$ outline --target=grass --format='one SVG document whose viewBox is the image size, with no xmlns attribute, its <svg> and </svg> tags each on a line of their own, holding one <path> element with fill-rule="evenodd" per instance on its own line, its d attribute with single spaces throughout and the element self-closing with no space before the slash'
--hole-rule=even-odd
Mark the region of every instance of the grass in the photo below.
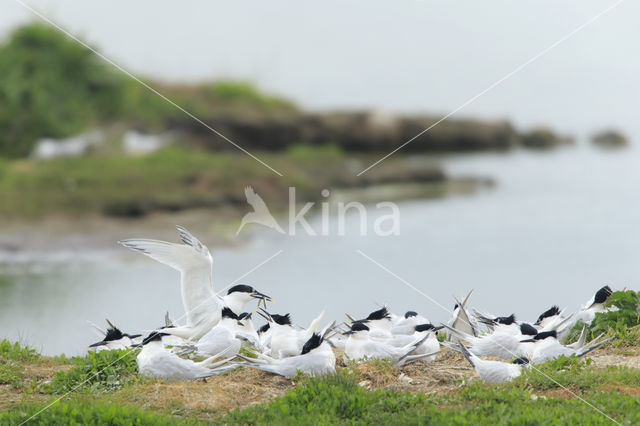
<svg viewBox="0 0 640 426">
<path fill-rule="evenodd" d="M 62 359 L 50 359 L 20 345 L 3 342 L 0 346 L 5 361 L 0 366 L 0 377 L 7 372 L 17 375 L 16 386 L 9 380 L 8 386 L 0 386 L 0 400 L 4 400 L 5 413 L 0 413 L 0 425 L 21 423 L 53 401 L 58 401 L 32 421 L 37 424 L 234 424 L 474 424 L 484 425 L 505 424 L 605 424 L 611 422 L 598 409 L 624 424 L 639 424 L 640 417 L 640 370 L 621 367 L 595 368 L 590 361 L 562 358 L 537 367 L 542 373 L 531 369 L 509 384 L 495 385 L 463 381 L 436 392 L 399 392 L 392 389 L 398 374 L 386 362 L 375 360 L 368 363 L 339 369 L 337 375 L 315 378 L 298 375 L 293 382 L 250 369 L 243 369 L 203 381 L 179 383 L 137 377 L 134 358 L 123 351 L 102 352 L 72 359 L 73 367 L 57 372 L 49 383 L 43 382 L 31 387 L 18 384 L 29 380 L 32 367 L 45 363 L 58 364 Z M 277 387 L 285 384 L 288 390 L 279 397 L 262 397 L 262 403 L 247 407 L 268 383 Z M 370 391 L 362 379 L 386 376 Z M 578 395 L 593 406 L 588 405 L 563 388 Z M 230 412 L 227 404 L 238 407 Z M 64 394 L 77 387 L 76 392 Z"/>
<path fill-rule="evenodd" d="M 11 342 L 5 339 L 0 342 L 0 359 L 8 360 L 21 361 L 31 361 L 39 359 L 41 356 L 37 353 L 35 349 L 22 345 L 18 342 Z"/>
<path fill-rule="evenodd" d="M 111 351 L 103 351 L 96 353 L 89 353 L 84 357 L 73 357 L 75 366 L 69 370 L 59 371 L 51 383 L 43 386 L 42 390 L 47 393 L 61 394 L 71 391 L 79 391 L 88 390 L 94 392 L 105 392 L 117 390 L 133 383 L 139 382 L 142 378 L 137 373 L 137 368 L 135 358 L 136 352 L 129 350 L 115 350 Z"/>
<path fill-rule="evenodd" d="M 577 399 L 535 398 L 533 392 L 516 385 L 491 386 L 480 384 L 468 385 L 456 394 L 445 396 L 403 393 L 385 390 L 368 391 L 359 386 L 353 378 L 344 373 L 328 377 L 311 379 L 274 401 L 242 410 L 236 410 L 219 420 L 220 424 L 442 424 L 554 424 L 568 423 L 601 424 L 609 422 L 607 418 Z M 625 422 L 634 423 L 640 421 L 640 413 L 637 409 L 638 399 L 631 396 L 615 392 L 608 394 L 593 392 L 585 396 L 604 411 Z"/>
<path fill-rule="evenodd" d="M 295 186 L 297 202 L 321 200 L 321 189 L 359 185 L 347 156 L 334 146 L 299 146 L 292 147 L 286 154 L 256 153 L 266 163 L 286 175 L 280 177 L 245 154 L 236 152 L 215 152 L 177 146 L 170 146 L 151 154 L 139 156 L 128 156 L 120 154 L 99 154 L 76 158 L 62 158 L 44 161 L 26 160 L 0 161 L 0 217 L 37 219 L 50 214 L 64 214 L 72 217 L 101 214 L 119 217 L 140 217 L 155 211 L 176 211 L 198 207 L 215 208 L 226 206 L 245 208 L 244 188 L 250 185 L 267 201 L 271 209 L 285 209 L 288 204 L 288 187 Z M 404 158 L 398 157 L 371 171 L 367 179 L 372 184 L 385 180 L 390 169 L 397 173 L 405 170 L 404 179 L 410 181 L 415 177 Z"/>
<path fill-rule="evenodd" d="M 96 425 L 146 425 L 197 424 L 186 419 L 180 419 L 156 414 L 147 410 L 110 403 L 103 403 L 96 401 L 75 401 L 71 403 L 64 403 L 56 402 L 49 408 L 39 413 L 43 406 L 35 404 L 26 404 L 15 407 L 10 413 L 0 413 L 0 425 L 14 425 L 25 421 L 37 414 L 35 418 L 29 421 L 29 424 L 48 425 L 67 425 L 71 424 Z"/>
</svg>

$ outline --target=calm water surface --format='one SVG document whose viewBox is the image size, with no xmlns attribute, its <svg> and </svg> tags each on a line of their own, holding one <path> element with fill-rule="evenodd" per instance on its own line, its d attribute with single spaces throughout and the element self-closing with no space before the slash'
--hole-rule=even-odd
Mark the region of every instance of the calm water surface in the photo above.
<svg viewBox="0 0 640 426">
<path fill-rule="evenodd" d="M 266 231 L 257 234 L 253 242 L 240 248 L 211 248 L 214 255 L 214 282 L 217 290 L 238 279 L 282 249 L 282 253 L 241 279 L 274 297 L 273 312 L 291 312 L 294 321 L 304 326 L 321 310 L 326 308 L 326 319 L 343 319 L 345 311 L 358 317 L 386 302 L 397 313 L 412 309 L 426 314 L 433 322 L 446 320 L 454 303 L 453 295 L 461 296 L 474 288 L 471 305 L 500 315 L 514 312 L 523 319 L 533 319 L 552 304 L 575 309 L 597 288 L 607 283 L 616 288 L 639 288 L 640 221 L 640 150 L 634 149 L 606 152 L 583 146 L 546 152 L 519 151 L 506 154 L 481 154 L 442 158 L 451 175 L 481 175 L 494 177 L 498 185 L 470 195 L 401 203 L 401 235 L 396 237 L 358 236 L 359 218 L 354 215 L 347 220 L 347 236 L 312 237 L 299 234 L 294 238 Z M 96 339 L 86 320 L 102 324 L 107 317 L 127 331 L 151 329 L 162 324 L 164 312 L 169 310 L 175 319 L 183 314 L 177 272 L 124 249 L 106 254 L 97 253 L 82 260 L 65 260 L 0 266 L 0 336 L 25 341 L 47 354 L 79 354 Z M 395 274 L 397 278 L 363 256 L 359 250 Z M 320 217 L 311 224 L 319 230 Z"/>
</svg>

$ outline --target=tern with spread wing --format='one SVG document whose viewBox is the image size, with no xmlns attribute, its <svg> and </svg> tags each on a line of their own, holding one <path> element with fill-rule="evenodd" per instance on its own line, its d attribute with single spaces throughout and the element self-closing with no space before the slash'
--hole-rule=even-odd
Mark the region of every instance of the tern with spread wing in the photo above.
<svg viewBox="0 0 640 426">
<path fill-rule="evenodd" d="M 163 329 L 163 333 L 174 335 L 187 340 L 196 341 L 214 327 L 219 321 L 221 317 L 222 301 L 214 292 L 212 278 L 212 257 L 207 247 L 183 227 L 177 226 L 183 244 L 176 244 L 162 241 L 146 239 L 129 239 L 118 242 L 128 248 L 139 251 L 157 261 L 173 268 L 180 272 L 182 298 L 187 320 L 186 325 Z"/>
</svg>

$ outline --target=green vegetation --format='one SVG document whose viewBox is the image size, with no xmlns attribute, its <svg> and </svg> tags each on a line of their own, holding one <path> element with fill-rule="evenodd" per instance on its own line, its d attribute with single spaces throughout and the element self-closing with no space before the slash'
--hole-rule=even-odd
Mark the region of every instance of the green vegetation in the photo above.
<svg viewBox="0 0 640 426">
<path fill-rule="evenodd" d="M 111 68 L 104 65 L 93 53 L 67 38 L 54 29 L 40 24 L 34 24 L 19 28 L 11 35 L 7 43 L 0 48 L 0 154 L 15 157 L 25 156 L 30 152 L 36 140 L 42 137 L 63 137 L 79 132 L 98 119 L 114 117 L 123 107 L 125 101 L 124 78 Z"/>
<path fill-rule="evenodd" d="M 99 125 L 123 121 L 138 126 L 158 129 L 165 128 L 178 120 L 191 120 L 176 108 L 100 58 L 91 51 L 53 28 L 39 23 L 34 23 L 16 29 L 0 47 L 0 156 L 23 157 L 29 154 L 37 140 L 44 137 L 61 138 L 80 133 Z M 220 81 L 197 86 L 172 86 L 149 83 L 177 103 L 198 116 L 209 117 L 213 112 L 290 111 L 296 108 L 290 101 L 264 94 L 247 82 Z"/>
<path fill-rule="evenodd" d="M 518 385 L 491 386 L 480 384 L 468 385 L 455 395 L 433 395 L 398 393 L 387 390 L 368 391 L 359 386 L 354 379 L 343 372 L 335 376 L 312 379 L 289 391 L 285 396 L 268 403 L 232 412 L 219 422 L 225 424 L 441 424 L 535 424 L 576 423 L 597 424 L 610 422 L 607 418 L 578 399 L 534 398 L 534 393 Z M 583 396 L 606 413 L 629 423 L 640 422 L 640 411 L 636 410 L 638 399 L 621 393 L 606 394 L 598 392 L 591 392 Z"/>
<path fill-rule="evenodd" d="M 45 386 L 43 390 L 49 393 L 65 393 L 71 391 L 91 390 L 92 392 L 99 391 L 111 391 L 119 389 L 140 379 L 137 373 L 136 352 L 129 350 L 115 350 L 111 351 L 103 351 L 96 353 L 89 353 L 84 357 L 78 357 L 72 358 L 76 365 L 71 369 L 64 371 L 59 371 L 49 386 Z"/>
<path fill-rule="evenodd" d="M 624 424 L 637 424 L 640 420 L 640 370 L 620 367 L 596 368 L 588 361 L 580 361 L 573 358 L 561 358 L 528 371 L 511 383 L 496 385 L 477 383 L 451 385 L 445 392 L 419 393 L 398 392 L 388 389 L 368 390 L 358 384 L 366 377 L 378 374 L 393 377 L 394 372 L 387 362 L 371 362 L 365 374 L 353 367 L 339 369 L 337 375 L 315 378 L 299 375 L 284 395 L 261 404 L 233 410 L 221 416 L 226 411 L 195 403 L 205 395 L 209 403 L 215 403 L 217 393 L 236 392 L 239 398 L 246 393 L 246 377 L 261 380 L 245 369 L 229 372 L 215 382 L 166 383 L 160 380 L 137 378 L 134 352 L 107 351 L 73 359 L 74 367 L 58 369 L 50 383 L 36 383 L 32 386 L 19 385 L 31 377 L 26 369 L 44 365 L 54 365 L 65 360 L 44 358 L 28 348 L 4 341 L 0 345 L 0 352 L 4 362 L 0 365 L 0 377 L 6 386 L 0 388 L 0 420 L 0 425 L 20 423 L 39 413 L 30 421 L 39 424 L 197 424 L 201 422 L 221 424 L 432 424 L 605 424 L 611 421 L 598 410 Z M 218 386 L 227 381 L 236 382 L 240 387 L 233 391 L 234 387 L 218 390 Z M 50 393 L 62 396 L 60 401 L 51 398 Z M 49 409 L 40 411 L 53 402 Z M 575 395 L 587 401 L 587 405 Z"/>
<path fill-rule="evenodd" d="M 617 291 L 612 293 L 605 304 L 609 308 L 614 308 L 602 313 L 597 313 L 594 319 L 588 329 L 587 339 L 589 340 L 603 334 L 614 339 L 607 344 L 619 347 L 627 347 L 640 345 L 640 292 L 636 292 L 632 290 L 626 290 L 624 291 Z M 567 341 L 576 341 L 583 327 L 583 323 L 578 323 L 573 327 Z"/>
<path fill-rule="evenodd" d="M 3 360 L 26 361 L 32 361 L 40 358 L 41 356 L 34 349 L 27 346 L 23 346 L 18 342 L 11 342 L 5 339 L 0 342 L 0 359 Z"/>
<path fill-rule="evenodd" d="M 146 410 L 109 403 L 102 403 L 94 401 L 75 401 L 71 403 L 64 403 L 56 402 L 49 408 L 41 412 L 43 405 L 33 404 L 22 405 L 14 408 L 10 413 L 0 413 L 0 425 L 13 425 L 21 423 L 38 414 L 35 418 L 29 421 L 29 424 L 48 425 L 67 425 L 71 424 L 86 425 L 147 425 L 196 424 L 186 419 L 178 419 L 165 416 L 161 416 Z"/>
<path fill-rule="evenodd" d="M 48 214 L 60 213 L 75 216 L 97 214 L 126 217 L 139 217 L 153 211 L 175 211 L 200 207 L 213 208 L 232 205 L 245 209 L 244 188 L 249 184 L 267 201 L 272 209 L 286 208 L 288 200 L 288 186 L 295 186 L 298 200 L 318 200 L 322 188 L 347 187 L 354 184 L 355 176 L 348 166 L 348 159 L 334 146 L 294 146 L 284 155 L 257 153 L 261 159 L 286 175 L 282 178 L 243 153 L 233 152 L 216 153 L 177 146 L 170 146 L 151 154 L 139 156 L 127 156 L 119 154 L 105 154 L 74 158 L 61 158 L 43 161 L 29 160 L 0 161 L 0 217 L 38 218 Z M 400 156 L 371 171 L 366 178 L 373 184 L 388 178 L 389 170 L 405 174 L 408 181 L 425 173 L 424 169 L 406 170 L 407 162 Z"/>
</svg>

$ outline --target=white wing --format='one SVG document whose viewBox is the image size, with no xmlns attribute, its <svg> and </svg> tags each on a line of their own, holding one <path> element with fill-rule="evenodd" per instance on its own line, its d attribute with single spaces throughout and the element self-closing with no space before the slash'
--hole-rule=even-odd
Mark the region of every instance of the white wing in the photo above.
<svg viewBox="0 0 640 426">
<path fill-rule="evenodd" d="M 189 245 L 175 244 L 162 241 L 146 239 L 129 239 L 118 242 L 128 248 L 139 251 L 157 261 L 178 270 L 181 274 L 181 286 L 183 303 L 187 318 L 187 325 L 193 326 L 208 318 L 211 309 L 217 307 L 217 302 L 212 283 L 212 259 L 206 247 L 202 245 L 193 237 L 195 241 Z"/>
</svg>

